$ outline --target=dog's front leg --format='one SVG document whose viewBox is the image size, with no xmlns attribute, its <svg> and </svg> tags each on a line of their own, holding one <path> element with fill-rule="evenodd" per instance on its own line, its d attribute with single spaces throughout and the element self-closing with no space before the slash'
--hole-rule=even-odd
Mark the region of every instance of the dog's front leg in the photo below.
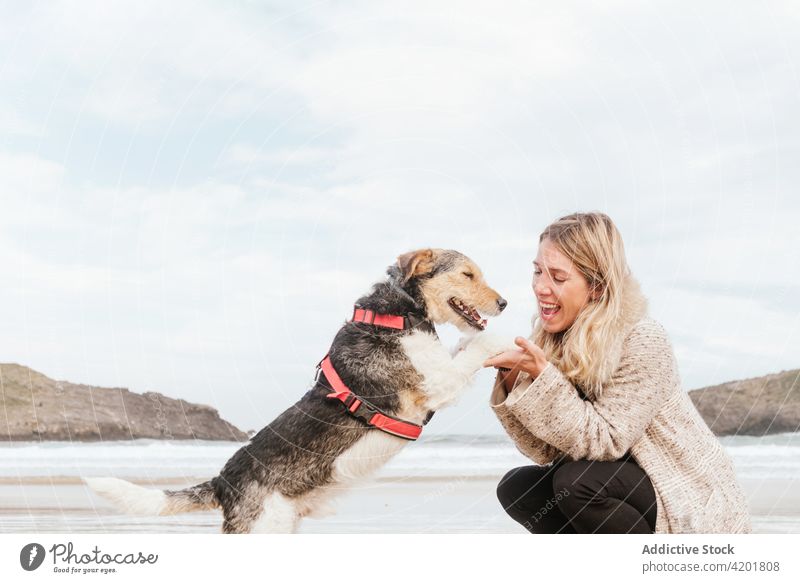
<svg viewBox="0 0 800 583">
<path fill-rule="evenodd" d="M 441 342 L 433 335 L 422 332 L 416 332 L 400 339 L 407 356 L 415 368 L 423 376 L 422 390 L 428 397 L 426 406 L 434 411 L 455 402 L 488 357 L 508 349 L 517 348 L 513 343 L 491 335 L 480 334 L 473 339 L 453 358 Z"/>
<path fill-rule="evenodd" d="M 471 335 L 466 335 L 461 337 L 456 344 L 449 350 L 451 357 L 454 357 L 465 348 L 468 346 L 471 341 L 475 339 L 475 334 Z"/>
<path fill-rule="evenodd" d="M 475 373 L 482 368 L 484 361 L 488 358 L 497 354 L 510 350 L 519 350 L 514 342 L 498 336 L 490 334 L 484 332 L 477 335 L 464 349 L 457 353 L 453 360 L 453 365 L 464 379 L 464 384 L 467 384 Z"/>
</svg>

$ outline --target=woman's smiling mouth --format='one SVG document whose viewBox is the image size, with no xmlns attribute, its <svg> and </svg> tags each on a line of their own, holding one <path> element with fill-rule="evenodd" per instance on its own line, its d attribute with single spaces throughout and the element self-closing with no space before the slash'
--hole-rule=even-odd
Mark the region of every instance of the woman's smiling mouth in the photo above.
<svg viewBox="0 0 800 583">
<path fill-rule="evenodd" d="M 539 301 L 539 305 L 540 309 L 540 314 L 543 320 L 549 320 L 553 318 L 561 309 L 558 304 L 553 304 Z"/>
</svg>

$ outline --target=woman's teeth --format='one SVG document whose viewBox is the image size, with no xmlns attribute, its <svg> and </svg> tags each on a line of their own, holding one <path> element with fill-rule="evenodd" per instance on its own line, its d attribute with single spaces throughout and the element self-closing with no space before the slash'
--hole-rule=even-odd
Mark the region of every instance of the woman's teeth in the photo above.
<svg viewBox="0 0 800 583">
<path fill-rule="evenodd" d="M 560 306 L 557 304 L 540 303 L 541 311 L 542 315 L 544 319 L 548 319 L 554 315 L 560 310 Z"/>
</svg>

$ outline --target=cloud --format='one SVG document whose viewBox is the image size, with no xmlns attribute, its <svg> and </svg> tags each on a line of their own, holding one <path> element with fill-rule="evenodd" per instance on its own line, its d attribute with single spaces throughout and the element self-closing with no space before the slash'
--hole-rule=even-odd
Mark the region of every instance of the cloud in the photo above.
<svg viewBox="0 0 800 583">
<path fill-rule="evenodd" d="M 231 4 L 225 7 L 212 2 L 173 2 L 168 6 L 147 0 L 141 2 L 99 1 L 84 4 L 79 11 L 69 2 L 56 2 L 29 8 L 0 25 L 0 41 L 9 46 L 9 65 L 2 76 L 7 82 L 41 84 L 54 99 L 51 105 L 81 115 L 96 115 L 112 123 L 136 128 L 139 124 L 173 120 L 192 111 L 203 114 L 210 101 L 219 100 L 219 112 L 232 111 L 226 101 L 235 100 L 240 104 L 255 97 L 254 90 L 262 93 L 280 86 L 293 69 L 293 56 L 287 49 L 292 33 L 284 28 L 288 14 L 271 18 L 247 7 Z M 38 55 L 34 69 L 19 64 L 28 61 L 25 55 Z M 245 84 L 251 97 L 245 98 L 237 84 Z M 194 97 L 203 97 L 201 102 L 192 101 Z"/>
<path fill-rule="evenodd" d="M 304 147 L 263 150 L 247 144 L 235 144 L 226 150 L 222 157 L 225 164 L 250 166 L 256 163 L 264 163 L 280 167 L 289 165 L 316 166 L 331 162 L 336 156 L 337 152 L 334 148 L 312 147 Z"/>
</svg>

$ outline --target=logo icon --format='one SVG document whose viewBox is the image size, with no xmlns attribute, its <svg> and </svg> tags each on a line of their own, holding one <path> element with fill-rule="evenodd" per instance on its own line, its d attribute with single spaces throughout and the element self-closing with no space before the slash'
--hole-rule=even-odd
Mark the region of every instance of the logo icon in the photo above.
<svg viewBox="0 0 800 583">
<path fill-rule="evenodd" d="M 45 550 L 43 546 L 37 543 L 29 543 L 23 547 L 20 553 L 20 563 L 23 569 L 27 571 L 32 571 L 37 569 L 43 562 L 45 558 Z"/>
</svg>

